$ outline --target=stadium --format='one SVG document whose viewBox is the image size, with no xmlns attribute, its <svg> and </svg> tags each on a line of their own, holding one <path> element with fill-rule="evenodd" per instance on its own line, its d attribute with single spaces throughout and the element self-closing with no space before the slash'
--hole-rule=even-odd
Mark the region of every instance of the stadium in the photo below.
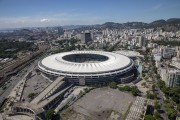
<svg viewBox="0 0 180 120">
<path fill-rule="evenodd" d="M 92 84 L 107 83 L 113 81 L 120 83 L 128 83 L 135 79 L 136 73 L 136 69 L 135 69 L 133 60 L 123 55 L 115 53 L 102 51 L 72 51 L 70 52 L 65 52 L 51 55 L 39 61 L 38 66 L 40 70 L 46 74 L 56 76 L 61 76 L 65 77 L 65 80 L 70 82 L 71 83 L 77 85 L 87 85 Z"/>
</svg>

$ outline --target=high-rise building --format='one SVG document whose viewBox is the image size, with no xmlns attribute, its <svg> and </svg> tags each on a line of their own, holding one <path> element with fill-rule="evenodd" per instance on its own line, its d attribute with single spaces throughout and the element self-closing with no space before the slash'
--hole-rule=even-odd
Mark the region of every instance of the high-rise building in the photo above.
<svg viewBox="0 0 180 120">
<path fill-rule="evenodd" d="M 180 47 L 178 47 L 180 46 L 176 47 L 176 51 L 177 53 L 176 57 L 178 57 L 179 59 L 180 55 Z"/>
<path fill-rule="evenodd" d="M 168 74 L 167 81 L 165 82 L 168 87 L 171 87 L 180 86 L 180 70 L 176 70 L 175 69 L 171 70 L 168 70 Z"/>
<path fill-rule="evenodd" d="M 58 27 L 58 37 L 61 37 L 59 36 L 63 35 L 64 32 L 62 27 Z"/>
<path fill-rule="evenodd" d="M 91 41 L 92 41 L 91 34 L 88 32 L 83 32 L 85 33 L 81 33 L 81 43 L 86 44 Z"/>
<path fill-rule="evenodd" d="M 145 46 L 145 40 L 143 36 L 137 36 L 138 40 L 138 44 L 140 48 L 141 47 Z"/>
</svg>

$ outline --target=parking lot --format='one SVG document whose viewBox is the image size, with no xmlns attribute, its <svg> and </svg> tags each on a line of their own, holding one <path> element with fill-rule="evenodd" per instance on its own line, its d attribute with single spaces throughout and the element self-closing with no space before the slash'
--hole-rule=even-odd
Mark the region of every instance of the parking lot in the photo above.
<svg viewBox="0 0 180 120">
<path fill-rule="evenodd" d="M 44 77 L 40 74 L 38 74 L 35 72 L 33 72 L 31 76 L 26 82 L 23 93 L 23 97 L 25 101 L 29 99 L 28 96 L 31 92 L 32 93 L 38 94 L 43 90 L 51 83 L 48 79 Z"/>
</svg>

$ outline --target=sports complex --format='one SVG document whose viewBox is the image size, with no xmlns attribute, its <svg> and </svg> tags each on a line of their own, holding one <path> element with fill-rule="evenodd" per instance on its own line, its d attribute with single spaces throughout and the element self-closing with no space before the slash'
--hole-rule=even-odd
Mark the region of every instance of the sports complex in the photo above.
<svg viewBox="0 0 180 120">
<path fill-rule="evenodd" d="M 38 68 L 44 73 L 42 74 L 38 75 L 43 77 L 37 80 L 37 84 L 30 86 L 34 78 L 34 77 L 25 80 L 24 84 L 29 87 L 24 88 L 28 91 L 32 91 L 37 92 L 37 85 L 38 85 L 44 88 L 38 95 L 29 102 L 17 102 L 12 106 L 10 114 L 13 115 L 21 114 L 29 116 L 36 120 L 41 120 L 45 119 L 45 114 L 48 110 L 53 108 L 56 113 L 60 110 L 66 105 L 75 102 L 79 98 L 80 92 L 83 89 L 79 87 L 88 87 L 84 85 L 99 84 L 108 83 L 114 81 L 118 83 L 129 83 L 135 79 L 137 71 L 136 70 L 135 65 L 133 60 L 126 56 L 121 54 L 111 52 L 99 51 L 73 51 L 69 52 L 64 52 L 48 56 L 38 62 Z M 43 83 L 48 83 L 47 81 L 41 82 L 39 81 L 44 77 L 44 80 L 48 80 L 46 79 L 51 80 L 51 81 L 47 86 L 43 86 Z M 77 93 L 77 89 L 81 89 Z M 49 78 L 53 77 L 54 79 L 49 79 Z M 82 85 L 78 87 L 75 85 Z M 35 72 L 32 74 L 38 74 Z M 107 96 L 107 93 L 104 95 Z"/>
<path fill-rule="evenodd" d="M 41 71 L 42 71 L 47 74 L 55 76 L 61 76 L 65 77 L 66 80 L 76 85 L 86 85 L 90 84 L 107 83 L 113 80 L 119 83 L 126 83 L 130 82 L 134 79 L 136 70 L 134 66 L 134 62 L 129 57 L 123 56 L 125 55 L 110 52 L 100 51 L 72 51 L 70 52 L 65 52 L 51 55 L 39 61 L 38 65 Z"/>
</svg>

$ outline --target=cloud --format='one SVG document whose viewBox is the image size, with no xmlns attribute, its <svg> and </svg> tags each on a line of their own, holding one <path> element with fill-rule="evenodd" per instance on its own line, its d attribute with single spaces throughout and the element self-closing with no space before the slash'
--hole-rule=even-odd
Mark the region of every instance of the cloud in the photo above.
<svg viewBox="0 0 180 120">
<path fill-rule="evenodd" d="M 159 10 L 162 6 L 162 4 L 158 4 L 156 5 L 151 9 L 154 10 Z"/>
<path fill-rule="evenodd" d="M 50 14 L 50 12 L 46 14 L 42 13 L 31 16 L 6 17 L 0 17 L 0 29 L 5 28 L 9 28 L 26 27 L 40 27 L 53 26 L 66 25 L 70 25 L 75 24 L 73 25 L 86 24 L 95 24 L 104 22 L 104 18 L 103 18 L 99 16 L 90 15 L 77 13 L 72 13 L 54 12 L 55 13 L 51 12 Z"/>
<path fill-rule="evenodd" d="M 41 19 L 40 22 L 49 22 L 51 20 L 47 19 L 43 18 L 45 19 Z"/>
</svg>

